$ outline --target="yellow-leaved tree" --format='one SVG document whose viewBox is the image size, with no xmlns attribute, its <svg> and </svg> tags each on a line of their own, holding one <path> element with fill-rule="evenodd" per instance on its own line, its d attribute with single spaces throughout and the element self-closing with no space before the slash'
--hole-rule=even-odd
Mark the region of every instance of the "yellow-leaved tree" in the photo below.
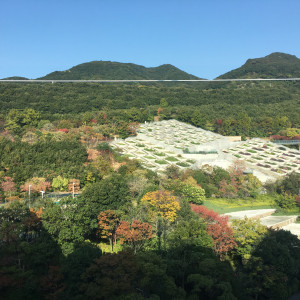
<svg viewBox="0 0 300 300">
<path fill-rule="evenodd" d="M 149 192 L 144 195 L 141 200 L 141 204 L 143 204 L 147 206 L 151 215 L 152 216 L 153 216 L 157 215 L 166 220 L 172 222 L 176 219 L 177 215 L 177 213 L 180 209 L 180 205 L 179 202 L 175 196 L 170 191 L 166 190 L 157 190 L 159 191 Z"/>
<path fill-rule="evenodd" d="M 159 191 L 149 192 L 144 195 L 141 200 L 141 204 L 144 205 L 147 209 L 148 214 L 152 221 L 153 222 L 158 240 L 158 250 L 162 249 L 161 248 L 161 237 L 163 237 L 163 244 L 165 248 L 166 244 L 166 237 L 168 224 L 175 221 L 177 214 L 180 209 L 180 205 L 178 200 L 173 194 L 173 193 L 167 190 L 157 190 Z"/>
</svg>

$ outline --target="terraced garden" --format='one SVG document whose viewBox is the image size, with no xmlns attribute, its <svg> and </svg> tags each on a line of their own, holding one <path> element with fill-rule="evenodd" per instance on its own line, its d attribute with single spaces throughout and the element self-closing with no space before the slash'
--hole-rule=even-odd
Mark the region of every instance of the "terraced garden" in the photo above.
<svg viewBox="0 0 300 300">
<path fill-rule="evenodd" d="M 230 153 L 236 157 L 245 161 L 252 166 L 251 167 L 255 169 L 259 169 L 265 172 L 272 173 L 275 175 L 281 175 L 288 174 L 292 172 L 300 172 L 300 150 L 292 149 L 259 139 L 251 139 L 246 142 L 235 147 L 232 147 L 222 151 L 225 153 Z"/>
<path fill-rule="evenodd" d="M 119 151 L 130 158 L 134 158 L 140 160 L 145 167 L 155 171 L 163 171 L 168 165 L 172 164 L 177 166 L 180 168 L 184 168 L 192 166 L 194 163 L 194 161 L 189 159 L 184 158 L 181 154 L 174 152 L 170 150 L 166 151 L 163 147 L 158 146 L 148 141 L 144 140 L 140 138 L 129 138 L 123 141 L 112 142 L 112 147 L 119 149 Z"/>
<path fill-rule="evenodd" d="M 235 158 L 245 161 L 248 167 L 258 173 L 266 174 L 270 178 L 276 178 L 292 172 L 300 172 L 300 151 L 279 145 L 259 139 L 252 139 L 245 142 L 230 142 L 226 137 L 174 120 L 167 120 L 169 121 L 154 122 L 142 124 L 139 129 L 137 137 L 131 137 L 124 140 L 118 139 L 112 142 L 111 146 L 130 158 L 135 158 L 141 161 L 145 167 L 157 172 L 162 172 L 170 165 L 175 165 L 180 168 L 188 168 L 195 165 L 212 164 L 217 161 L 221 163 L 218 166 L 225 167 L 231 164 Z"/>
</svg>

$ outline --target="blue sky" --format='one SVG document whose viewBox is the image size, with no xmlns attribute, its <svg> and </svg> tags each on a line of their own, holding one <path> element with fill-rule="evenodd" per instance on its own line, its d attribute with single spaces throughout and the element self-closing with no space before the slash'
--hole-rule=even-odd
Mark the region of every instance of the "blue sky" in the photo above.
<svg viewBox="0 0 300 300">
<path fill-rule="evenodd" d="M 249 58 L 263 57 L 273 52 L 284 52 L 300 57 L 300 0 L 294 0 L 187 0 L 125 0 L 81 0 L 1 0 L 0 5 L 0 78 L 19 75 L 31 78 L 36 78 L 56 70 L 66 70 L 77 64 L 95 60 L 108 60 L 122 62 L 130 62 L 150 67 L 168 63 L 197 76 L 211 79 L 240 66 Z"/>
</svg>

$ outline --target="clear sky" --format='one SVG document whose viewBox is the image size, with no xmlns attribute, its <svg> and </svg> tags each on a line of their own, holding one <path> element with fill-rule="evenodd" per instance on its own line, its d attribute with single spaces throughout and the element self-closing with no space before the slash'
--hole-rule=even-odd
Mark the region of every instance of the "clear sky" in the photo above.
<svg viewBox="0 0 300 300">
<path fill-rule="evenodd" d="M 22 76 L 35 79 L 56 70 L 66 70 L 78 64 L 95 60 L 108 60 L 122 62 L 129 62 L 151 67 L 169 63 L 187 72 L 203 78 L 211 79 L 240 66 L 249 58 L 263 57 L 273 52 L 284 52 L 300 57 L 300 0 L 105 0 L 0 0 L 0 78 L 12 76 Z"/>
</svg>

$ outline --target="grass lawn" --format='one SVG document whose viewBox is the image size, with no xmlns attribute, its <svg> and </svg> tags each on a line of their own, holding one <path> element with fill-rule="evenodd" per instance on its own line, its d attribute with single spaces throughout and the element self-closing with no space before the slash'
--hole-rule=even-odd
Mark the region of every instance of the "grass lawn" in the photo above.
<svg viewBox="0 0 300 300">
<path fill-rule="evenodd" d="M 209 198 L 204 201 L 204 206 L 217 212 L 221 214 L 230 212 L 246 210 L 263 209 L 269 209 L 274 208 L 278 210 L 273 214 L 274 216 L 293 215 L 300 215 L 300 208 L 296 208 L 292 210 L 284 210 L 280 208 L 276 205 L 272 196 L 268 195 L 260 195 L 257 199 L 251 198 L 242 199 L 240 198 L 236 199 L 218 198 Z M 298 218 L 297 223 L 300 223 L 300 218 Z"/>
<path fill-rule="evenodd" d="M 292 210 L 284 210 L 280 208 L 278 208 L 276 212 L 272 215 L 275 216 L 281 216 L 298 215 L 298 219 L 297 219 L 296 223 L 300 223 L 300 208 L 296 208 Z"/>
<path fill-rule="evenodd" d="M 219 198 L 209 198 L 204 201 L 204 206 L 215 211 L 219 213 L 225 213 L 237 211 L 246 210 L 261 209 L 276 208 L 276 206 L 272 197 L 268 195 L 260 195 L 257 199 L 251 198 L 242 199 L 240 198 L 235 199 Z"/>
</svg>

